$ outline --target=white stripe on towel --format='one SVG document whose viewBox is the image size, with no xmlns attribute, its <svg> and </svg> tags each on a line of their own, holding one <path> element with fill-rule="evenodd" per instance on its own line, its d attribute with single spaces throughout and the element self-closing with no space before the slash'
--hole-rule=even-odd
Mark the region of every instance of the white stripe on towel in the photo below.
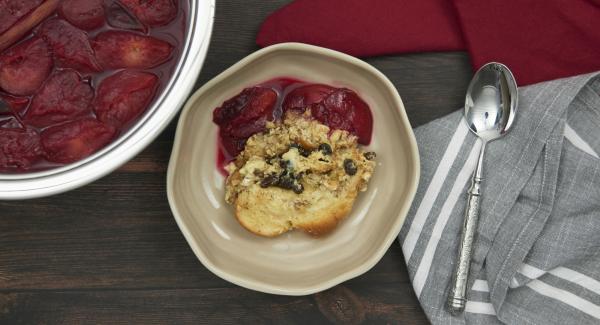
<svg viewBox="0 0 600 325">
<path fill-rule="evenodd" d="M 473 291 L 488 292 L 489 292 L 489 286 L 487 281 L 483 280 L 475 280 L 475 281 L 472 288 Z"/>
<path fill-rule="evenodd" d="M 564 280 L 574 283 L 583 287 L 599 295 L 600 295 L 600 281 L 581 273 L 571 269 L 564 267 L 558 267 L 553 269 L 549 271 L 545 271 L 531 265 L 523 263 L 518 271 L 520 273 L 531 279 L 537 279 L 541 276 L 547 273 L 551 274 Z"/>
<path fill-rule="evenodd" d="M 567 124 L 565 124 L 564 133 L 565 138 L 568 140 L 575 146 L 581 150 L 597 158 L 600 158 L 599 156 L 588 143 L 584 140 Z"/>
<path fill-rule="evenodd" d="M 586 275 L 565 267 L 559 267 L 549 271 L 550 274 L 579 285 L 599 295 L 600 295 L 600 282 Z"/>
<path fill-rule="evenodd" d="M 482 314 L 492 315 L 496 315 L 495 309 L 491 303 L 480 302 L 472 301 L 467 301 L 465 307 L 465 312 L 471 313 Z"/>
<path fill-rule="evenodd" d="M 523 262 L 521 266 L 518 271 L 518 272 L 529 278 L 533 279 L 537 279 L 547 272 L 531 265 L 524 263 Z"/>
<path fill-rule="evenodd" d="M 518 281 L 514 276 L 509 285 L 510 288 L 516 288 L 520 286 L 519 282 Z"/>
<path fill-rule="evenodd" d="M 527 284 L 527 286 L 540 294 L 559 301 L 564 303 L 585 313 L 596 318 L 600 319 L 600 306 L 597 305 L 574 294 L 565 290 L 556 288 L 543 282 L 539 280 L 533 280 Z"/>
<path fill-rule="evenodd" d="M 406 237 L 402 245 L 402 248 L 405 259 L 408 263 L 410 259 L 427 218 L 439 193 L 451 167 L 453 164 L 468 133 L 468 128 L 464 121 L 458 124 L 457 128 L 449 143 L 433 176 L 421 201 Z"/>
<path fill-rule="evenodd" d="M 442 206 L 432 231 L 432 233 L 416 272 L 413 280 L 413 284 L 417 297 L 419 297 L 429 274 L 435 252 L 445 227 L 453 209 L 461 195 L 466 184 L 475 168 L 478 156 L 481 146 L 481 141 L 478 139 L 470 152 L 466 161 L 459 173 L 447 198 Z"/>
<path fill-rule="evenodd" d="M 562 302 L 587 314 L 600 319 L 600 306 L 597 305 L 566 290 L 557 288 L 538 279 L 538 278 L 547 273 L 551 274 L 562 279 L 572 283 L 577 284 L 597 294 L 600 294 L 600 281 L 594 279 L 586 275 L 571 269 L 564 267 L 558 267 L 549 271 L 545 271 L 529 264 L 523 263 L 517 272 L 533 280 L 526 284 L 526 286 L 545 296 Z M 518 283 L 514 277 L 513 282 Z"/>
</svg>

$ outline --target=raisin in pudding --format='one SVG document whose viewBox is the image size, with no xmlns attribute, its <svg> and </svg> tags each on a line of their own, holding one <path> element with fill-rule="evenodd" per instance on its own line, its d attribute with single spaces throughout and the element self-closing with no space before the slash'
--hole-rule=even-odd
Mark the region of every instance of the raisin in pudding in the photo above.
<svg viewBox="0 0 600 325">
<path fill-rule="evenodd" d="M 227 172 L 225 200 L 234 206 L 235 216 L 243 227 L 257 235 L 273 237 L 294 229 L 300 229 L 314 236 L 323 235 L 333 230 L 338 223 L 348 215 L 359 192 L 365 190 L 375 167 L 375 153 L 363 151 L 358 145 L 370 143 L 372 128 L 372 116 L 368 106 L 356 93 L 348 89 L 284 79 L 277 79 L 258 86 L 246 89 L 214 111 L 213 119 L 219 126 L 221 156 L 230 162 L 223 167 Z"/>
<path fill-rule="evenodd" d="M 109 144 L 126 131 L 139 119 L 161 91 L 174 70 L 185 32 L 185 15 L 188 10 L 186 1 L 174 0 L 12 0 L 0 2 L 0 173 L 38 171 L 71 163 L 91 155 Z"/>
</svg>

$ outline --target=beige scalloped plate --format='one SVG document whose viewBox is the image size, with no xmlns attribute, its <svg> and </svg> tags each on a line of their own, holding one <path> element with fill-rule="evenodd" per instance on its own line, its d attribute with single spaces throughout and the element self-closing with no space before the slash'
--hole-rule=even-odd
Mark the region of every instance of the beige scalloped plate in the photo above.
<svg viewBox="0 0 600 325">
<path fill-rule="evenodd" d="M 176 221 L 195 254 L 206 267 L 221 278 L 247 288 L 268 293 L 287 295 L 306 295 L 321 291 L 366 272 L 378 262 L 395 239 L 402 225 L 415 193 L 419 177 L 419 158 L 415 139 L 400 97 L 393 85 L 382 73 L 363 61 L 332 50 L 296 43 L 286 43 L 265 48 L 248 56 L 206 84 L 189 99 L 180 117 L 167 177 L 168 199 Z M 377 152 L 377 166 L 367 191 L 360 194 L 351 213 L 331 234 L 321 238 L 313 238 L 299 231 L 293 231 L 275 238 L 265 238 L 252 234 L 239 225 L 230 206 L 224 200 L 224 179 L 216 167 L 217 126 L 212 123 L 212 110 L 245 88 L 278 77 L 289 77 L 307 81 L 347 87 L 356 91 L 371 107 L 374 118 L 373 141 L 367 149 Z"/>
</svg>

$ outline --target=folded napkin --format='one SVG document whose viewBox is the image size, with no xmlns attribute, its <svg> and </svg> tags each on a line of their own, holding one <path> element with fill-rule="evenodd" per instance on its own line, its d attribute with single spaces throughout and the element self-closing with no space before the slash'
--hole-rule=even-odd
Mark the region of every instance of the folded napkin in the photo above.
<svg viewBox="0 0 600 325">
<path fill-rule="evenodd" d="M 431 51 L 451 51 L 464 50 L 465 46 L 457 20 L 454 14 L 451 2 L 446 0 L 414 0 L 410 1 L 390 0 L 367 1 L 363 0 L 297 0 L 273 13 L 263 23 L 257 37 L 257 43 L 262 46 L 291 41 L 311 44 L 330 48 L 357 56 L 372 56 L 395 53 Z"/>
<path fill-rule="evenodd" d="M 421 178 L 415 199 L 399 237 L 415 291 L 430 321 L 435 324 L 600 324 L 600 74 L 590 74 L 552 81 L 520 88 L 518 114 L 512 129 L 505 137 L 486 146 L 483 190 L 478 227 L 469 279 L 466 312 L 454 318 L 446 311 L 445 306 L 458 249 L 466 201 L 466 193 L 476 162 L 481 144 L 468 129 L 460 111 L 417 128 L 415 132 L 421 156 Z"/>
<path fill-rule="evenodd" d="M 596 0 L 548 0 L 544 1 L 534 0 L 378 0 L 374 1 L 356 0 L 296 0 L 268 17 L 263 24 L 257 37 L 257 43 L 262 46 L 291 41 L 302 42 L 331 48 L 357 56 L 368 56 L 412 52 L 469 50 L 474 69 L 489 61 L 499 61 L 510 67 L 520 85 L 525 85 L 600 70 L 600 2 Z"/>
</svg>

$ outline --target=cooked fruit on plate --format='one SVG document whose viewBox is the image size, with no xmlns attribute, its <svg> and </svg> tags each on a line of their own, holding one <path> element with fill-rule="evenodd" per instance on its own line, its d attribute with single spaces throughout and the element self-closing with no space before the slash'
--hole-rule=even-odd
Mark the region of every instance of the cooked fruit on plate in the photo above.
<svg viewBox="0 0 600 325">
<path fill-rule="evenodd" d="M 170 0 L 137 1 L 119 0 L 15 0 L 0 2 L 0 173 L 10 173 L 42 170 L 68 164 L 89 156 L 111 143 L 139 119 L 164 87 L 173 70 L 185 32 L 186 1 Z"/>
<path fill-rule="evenodd" d="M 375 167 L 375 153 L 362 150 L 358 144 L 369 145 L 373 124 L 371 112 L 367 104 L 352 90 L 319 84 L 311 84 L 289 79 L 277 79 L 244 90 L 236 96 L 226 101 L 213 112 L 213 121 L 219 125 L 220 156 L 225 157 L 224 164 L 227 175 L 225 191 L 225 200 L 233 205 L 236 218 L 243 227 L 255 234 L 268 237 L 273 237 L 294 229 L 300 229 L 314 236 L 320 236 L 331 232 L 339 222 L 349 214 L 359 192 L 365 190 Z"/>
</svg>

